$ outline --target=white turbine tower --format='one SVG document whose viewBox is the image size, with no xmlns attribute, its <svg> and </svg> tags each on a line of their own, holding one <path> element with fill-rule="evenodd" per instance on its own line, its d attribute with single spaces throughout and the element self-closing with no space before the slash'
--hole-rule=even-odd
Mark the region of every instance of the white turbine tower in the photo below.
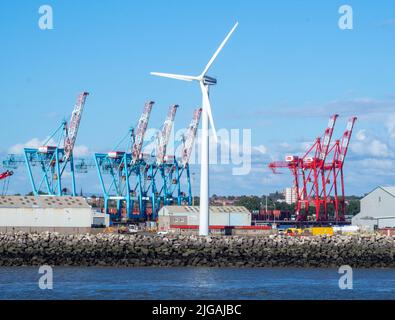
<svg viewBox="0 0 395 320">
<path fill-rule="evenodd" d="M 209 122 L 214 134 L 214 139 L 217 143 L 217 136 L 213 119 L 209 97 L 209 87 L 216 84 L 218 82 L 215 78 L 207 76 L 207 73 L 216 58 L 238 25 L 238 23 L 236 23 L 211 58 L 201 74 L 197 76 L 192 76 L 182 75 L 163 73 L 151 72 L 152 75 L 186 81 L 198 81 L 202 92 L 202 131 L 201 154 L 201 172 L 200 195 L 200 215 L 199 234 L 203 236 L 207 236 L 209 232 L 209 141 L 208 122 Z"/>
</svg>

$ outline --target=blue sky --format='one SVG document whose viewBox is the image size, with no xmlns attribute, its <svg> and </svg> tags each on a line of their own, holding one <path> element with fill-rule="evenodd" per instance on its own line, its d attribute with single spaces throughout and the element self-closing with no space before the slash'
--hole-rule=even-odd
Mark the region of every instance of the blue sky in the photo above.
<svg viewBox="0 0 395 320">
<path fill-rule="evenodd" d="M 43 140 L 55 129 L 64 117 L 68 119 L 77 94 L 84 89 L 90 92 L 77 142 L 82 153 L 88 157 L 92 152 L 109 150 L 131 125 L 137 121 L 146 99 L 157 102 L 149 125 L 159 127 L 170 104 L 176 103 L 180 105 L 175 124 L 176 129 L 183 128 L 189 123 L 192 110 L 200 104 L 200 93 L 195 85 L 152 77 L 150 71 L 198 74 L 235 21 L 241 23 L 209 74 L 218 78 L 218 84 L 211 92 L 213 112 L 217 128 L 246 128 L 252 130 L 252 144 L 264 151 L 254 155 L 251 174 L 240 177 L 231 177 L 231 166 L 213 166 L 212 171 L 211 192 L 219 194 L 260 194 L 289 186 L 291 182 L 290 174 L 272 175 L 265 166 L 272 160 L 282 160 L 287 153 L 302 153 L 307 143 L 323 133 L 330 114 L 340 113 L 335 137 L 342 135 L 348 116 L 357 115 L 358 120 L 345 169 L 348 193 L 363 194 L 379 184 L 394 185 L 395 131 L 395 36 L 395 5 L 393 1 L 218 1 L 72 1 L 7 1 L 0 4 L 0 105 L 3 121 L 0 127 L 0 151 L 2 156 L 33 139 Z M 54 30 L 41 31 L 38 26 L 38 8 L 44 4 L 52 5 L 54 13 Z M 338 29 L 339 7 L 344 4 L 352 5 L 354 15 L 354 30 Z M 10 191 L 29 191 L 26 175 L 22 167 L 11 182 Z M 94 171 L 78 180 L 85 191 L 98 192 L 98 182 Z"/>
</svg>

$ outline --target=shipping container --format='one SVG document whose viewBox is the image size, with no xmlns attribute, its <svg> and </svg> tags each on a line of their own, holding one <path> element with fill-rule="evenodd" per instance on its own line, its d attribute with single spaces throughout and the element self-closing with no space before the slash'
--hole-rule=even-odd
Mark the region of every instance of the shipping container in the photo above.
<svg viewBox="0 0 395 320">
<path fill-rule="evenodd" d="M 313 236 L 320 235 L 333 235 L 334 233 L 333 228 L 331 227 L 314 227 L 310 229 L 312 230 L 311 231 Z"/>
</svg>

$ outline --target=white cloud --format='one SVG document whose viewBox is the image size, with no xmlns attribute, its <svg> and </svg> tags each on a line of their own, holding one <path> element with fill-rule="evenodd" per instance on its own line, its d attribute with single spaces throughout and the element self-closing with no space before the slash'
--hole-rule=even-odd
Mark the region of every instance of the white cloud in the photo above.
<svg viewBox="0 0 395 320">
<path fill-rule="evenodd" d="M 395 138 L 395 115 L 389 115 L 387 120 L 386 123 L 386 127 L 388 131 L 390 138 Z"/>
<path fill-rule="evenodd" d="M 357 133 L 355 138 L 357 139 L 355 140 L 362 141 L 366 140 L 366 130 L 359 130 Z"/>
<path fill-rule="evenodd" d="M 386 158 L 391 156 L 392 153 L 388 145 L 377 138 L 372 138 L 374 137 L 369 136 L 365 130 L 362 130 L 357 133 L 355 142 L 351 144 L 350 148 L 355 155 L 362 156 L 382 157 Z"/>
<path fill-rule="evenodd" d="M 47 141 L 47 139 L 41 140 L 37 138 L 32 138 L 32 139 L 24 143 L 15 144 L 8 149 L 8 153 L 11 154 L 19 154 L 17 155 L 23 154 L 24 150 L 24 148 L 38 148 L 44 145 Z M 90 152 L 88 147 L 84 145 L 76 145 L 74 148 L 74 156 L 77 157 L 84 157 L 89 156 Z M 47 145 L 51 145 L 54 146 L 58 144 L 52 139 L 51 138 L 47 144 Z"/>
<path fill-rule="evenodd" d="M 84 145 L 77 145 L 74 147 L 74 151 L 73 153 L 74 157 L 86 157 L 90 155 L 90 151 L 88 147 Z"/>
<path fill-rule="evenodd" d="M 366 169 L 377 171 L 381 171 L 383 175 L 384 174 L 387 174 L 387 170 L 393 169 L 394 167 L 394 162 L 390 159 L 383 159 L 365 158 L 367 159 L 362 159 L 354 162 L 359 166 L 365 170 Z"/>
<path fill-rule="evenodd" d="M 8 151 L 11 154 L 23 154 L 24 148 L 37 148 L 43 146 L 47 139 L 41 140 L 37 138 L 33 138 L 25 143 L 22 143 L 16 144 L 10 147 Z M 47 145 L 56 145 L 56 143 L 52 138 Z"/>
</svg>

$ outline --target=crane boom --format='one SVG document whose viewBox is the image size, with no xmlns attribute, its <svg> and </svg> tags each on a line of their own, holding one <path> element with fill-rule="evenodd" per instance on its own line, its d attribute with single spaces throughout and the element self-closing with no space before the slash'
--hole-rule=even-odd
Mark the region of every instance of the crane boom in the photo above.
<svg viewBox="0 0 395 320">
<path fill-rule="evenodd" d="M 64 146 L 64 159 L 65 161 L 69 160 L 72 154 L 76 140 L 84 107 L 86 98 L 89 94 L 88 92 L 82 92 L 78 97 L 72 113 L 68 129 L 67 135 L 65 139 Z"/>
<path fill-rule="evenodd" d="M 346 130 L 343 135 L 340 146 L 340 153 L 339 151 L 337 162 L 342 165 L 343 165 L 348 149 L 349 144 L 351 137 L 354 125 L 357 119 L 358 118 L 354 116 L 348 120 Z"/>
<path fill-rule="evenodd" d="M 278 168 L 288 168 L 290 167 L 290 163 L 285 161 L 277 161 L 269 163 L 268 167 L 271 169 L 274 174 L 279 174 L 281 173 L 276 170 Z"/>
<path fill-rule="evenodd" d="M 132 163 L 134 163 L 138 161 L 142 150 L 144 140 L 144 136 L 148 125 L 148 123 L 154 102 L 150 101 L 145 104 L 143 113 L 142 114 L 140 118 L 138 123 L 137 128 L 134 139 L 134 141 L 132 149 Z"/>
<path fill-rule="evenodd" d="M 187 130 L 186 136 L 184 144 L 182 151 L 182 163 L 184 167 L 188 165 L 189 161 L 192 151 L 194 143 L 201 116 L 202 111 L 202 107 L 194 110 L 194 112 L 192 120 Z"/>
<path fill-rule="evenodd" d="M 156 160 L 158 165 L 162 164 L 164 161 L 170 136 L 171 131 L 173 126 L 176 113 L 177 109 L 180 106 L 176 105 L 173 105 L 169 107 L 169 109 L 168 114 L 158 138 L 158 142 L 156 146 Z"/>
<path fill-rule="evenodd" d="M 6 179 L 6 178 L 11 176 L 13 175 L 13 171 L 10 171 L 8 170 L 2 173 L 0 173 L 0 180 Z"/>
<path fill-rule="evenodd" d="M 329 148 L 333 133 L 337 118 L 338 118 L 338 114 L 333 114 L 335 115 L 331 116 L 329 121 L 328 126 L 325 131 L 324 135 L 321 141 L 321 146 L 320 151 L 319 158 L 324 164 L 327 155 L 328 153 Z"/>
</svg>

